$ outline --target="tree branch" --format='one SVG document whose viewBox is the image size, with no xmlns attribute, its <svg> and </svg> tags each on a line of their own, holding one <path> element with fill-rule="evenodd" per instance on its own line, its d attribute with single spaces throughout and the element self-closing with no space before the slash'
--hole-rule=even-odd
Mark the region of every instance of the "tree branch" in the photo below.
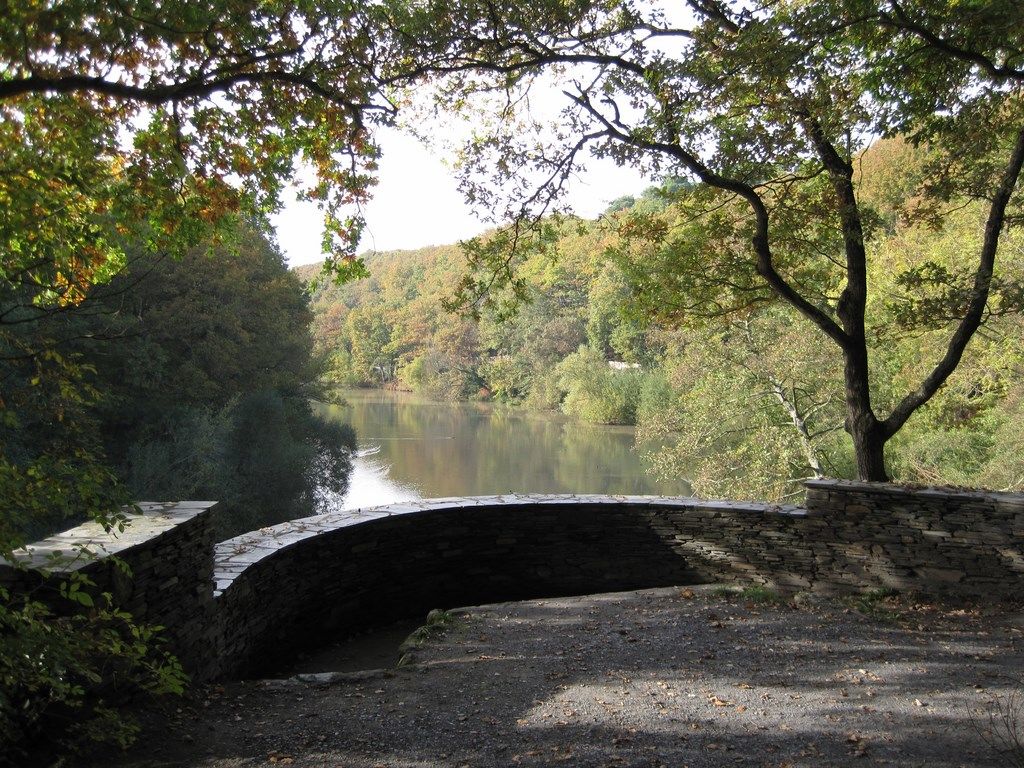
<svg viewBox="0 0 1024 768">
<path fill-rule="evenodd" d="M 923 40 L 930 46 L 952 57 L 978 66 L 998 80 L 1015 80 L 1024 82 L 1024 70 L 1018 69 L 1005 65 L 999 65 L 984 55 L 957 45 L 941 37 L 914 20 L 910 16 L 895 0 L 891 0 L 890 4 L 894 13 L 890 14 L 883 12 L 879 13 L 879 19 L 888 26 L 907 31 Z"/>
<path fill-rule="evenodd" d="M 1008 204 L 1014 191 L 1024 163 L 1024 127 L 1017 134 L 1015 145 L 1008 162 L 1000 185 L 993 198 L 986 223 L 984 239 L 974 280 L 972 295 L 967 309 L 949 342 L 945 355 L 918 388 L 904 397 L 882 424 L 886 436 L 894 435 L 916 410 L 929 400 L 953 373 L 960 361 L 967 345 L 981 324 L 987 303 L 993 276 L 995 260 Z"/>
<path fill-rule="evenodd" d="M 255 84 L 271 82 L 297 86 L 334 104 L 356 112 L 368 109 L 380 109 L 379 105 L 350 102 L 337 91 L 321 84 L 306 76 L 279 70 L 256 72 L 242 72 L 212 79 L 197 78 L 159 86 L 138 86 L 88 75 L 63 75 L 56 77 L 36 75 L 17 79 L 0 81 L 0 102 L 33 93 L 62 93 L 89 92 L 121 99 L 129 99 L 154 106 L 158 106 L 191 98 L 205 98 L 240 84 Z"/>
<path fill-rule="evenodd" d="M 796 291 L 775 268 L 770 245 L 769 230 L 769 213 L 763 201 L 754 188 L 742 181 L 722 176 L 711 170 L 695 156 L 677 144 L 641 139 L 618 128 L 593 105 L 587 95 L 562 91 L 565 95 L 586 111 L 603 125 L 608 136 L 618 141 L 644 150 L 662 153 L 679 161 L 704 183 L 712 187 L 734 193 L 745 200 L 754 212 L 756 229 L 753 239 L 753 245 L 756 257 L 756 271 L 780 297 L 792 305 L 844 349 L 849 342 L 849 336 L 831 317 Z"/>
</svg>

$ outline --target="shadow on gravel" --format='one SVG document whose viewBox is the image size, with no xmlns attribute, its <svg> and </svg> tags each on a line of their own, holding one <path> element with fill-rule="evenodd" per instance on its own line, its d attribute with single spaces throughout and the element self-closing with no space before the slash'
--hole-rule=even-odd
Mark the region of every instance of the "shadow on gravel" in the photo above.
<svg viewBox="0 0 1024 768">
<path fill-rule="evenodd" d="M 184 711 L 170 730 L 147 741 L 146 751 L 129 761 L 135 765 L 255 766 L 268 765 L 372 767 L 547 766 L 869 766 L 1006 766 L 983 737 L 984 707 L 995 696 L 1005 696 L 1024 667 L 1020 630 L 1001 616 L 927 614 L 892 626 L 834 606 L 798 610 L 783 606 L 761 606 L 700 591 L 665 589 L 651 591 L 490 606 L 471 610 L 441 639 L 424 645 L 417 667 L 322 685 L 235 684 Z"/>
</svg>

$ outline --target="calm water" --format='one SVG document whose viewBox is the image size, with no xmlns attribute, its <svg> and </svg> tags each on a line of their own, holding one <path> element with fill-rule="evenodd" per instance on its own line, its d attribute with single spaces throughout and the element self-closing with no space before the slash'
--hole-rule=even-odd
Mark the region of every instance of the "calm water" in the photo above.
<svg viewBox="0 0 1024 768">
<path fill-rule="evenodd" d="M 633 452 L 633 428 L 584 425 L 555 414 L 529 412 L 496 405 L 473 403 L 436 403 L 412 395 L 374 390 L 343 392 L 349 406 L 318 406 L 328 418 L 351 424 L 357 432 L 359 451 L 348 493 L 330 506 L 337 508 L 364 507 L 420 498 L 524 492 L 684 495 L 690 492 L 685 482 L 662 483 L 647 475 L 637 454 Z"/>
</svg>

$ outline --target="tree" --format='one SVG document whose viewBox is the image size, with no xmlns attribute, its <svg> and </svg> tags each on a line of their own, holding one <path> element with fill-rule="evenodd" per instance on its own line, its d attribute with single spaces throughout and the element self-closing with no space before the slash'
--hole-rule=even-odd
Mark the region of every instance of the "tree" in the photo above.
<svg viewBox="0 0 1024 768">
<path fill-rule="evenodd" d="M 229 211 L 264 212 L 277 208 L 284 183 L 296 177 L 298 159 L 314 167 L 315 179 L 304 192 L 325 209 L 327 268 L 346 275 L 360 271 L 352 256 L 360 225 L 350 208 L 365 197 L 376 154 L 367 128 L 377 116 L 392 112 L 392 105 L 376 96 L 378 85 L 372 64 L 375 44 L 370 14 L 357 3 L 309 4 L 146 2 L 103 3 L 53 0 L 43 3 L 8 3 L 0 20 L 0 153 L 5 158 L 0 191 L 7 212 L 2 227 L 4 281 L 26 280 L 53 293 L 47 299 L 72 302 L 119 265 L 122 228 L 141 225 L 151 246 L 194 245 Z"/>
<path fill-rule="evenodd" d="M 405 38 L 422 75 L 443 75 L 438 101 L 449 108 L 468 92 L 498 92 L 506 106 L 466 147 L 466 190 L 511 222 L 502 234 L 472 243 L 468 253 L 476 271 L 463 281 L 458 298 L 464 307 L 501 302 L 501 290 L 522 288 L 516 268 L 529 248 L 544 240 L 530 231 L 559 204 L 565 186 L 587 149 L 653 173 L 684 177 L 698 186 L 680 191 L 687 208 L 677 228 L 636 231 L 676 254 L 679 320 L 727 315 L 770 302 L 786 302 L 836 346 L 842 355 L 846 429 L 851 437 L 860 479 L 887 480 L 884 446 L 948 380 L 990 308 L 1001 234 L 1020 221 L 1019 177 L 1024 158 L 1024 8 L 1010 0 L 965 6 L 952 0 L 841 0 L 758 5 L 710 0 L 689 0 L 682 20 L 630 0 L 595 3 L 538 2 L 497 9 L 488 3 L 461 2 L 459 14 L 447 14 L 447 3 L 416 3 L 391 22 L 419 33 Z M 946 209 L 977 199 L 987 207 L 982 241 L 974 253 L 963 254 L 949 294 L 948 342 L 922 378 L 880 411 L 869 351 L 872 212 L 857 198 L 857 157 L 875 138 L 898 134 L 933 152 L 914 191 L 925 200 L 917 212 L 940 221 Z M 516 110 L 528 92 L 558 78 L 568 103 L 550 135 L 530 132 L 537 120 Z M 501 207 L 495 189 L 509 192 Z"/>
<path fill-rule="evenodd" d="M 320 372 L 312 356 L 311 315 L 303 286 L 266 235 L 252 225 L 239 222 L 234 248 L 194 249 L 178 260 L 135 254 L 128 267 L 107 285 L 94 287 L 87 306 L 67 315 L 79 329 L 70 348 L 94 366 L 93 386 L 104 394 L 96 412 L 109 459 L 136 498 L 216 498 L 222 503 L 216 522 L 220 538 L 318 511 L 322 489 L 345 490 L 354 435 L 317 419 L 307 400 L 318 393 L 311 385 Z"/>
<path fill-rule="evenodd" d="M 210 248 L 229 238 L 238 215 L 261 220 L 278 206 L 284 183 L 296 176 L 300 160 L 315 173 L 303 194 L 321 205 L 325 215 L 325 272 L 344 278 L 365 271 L 353 254 L 359 231 L 358 207 L 371 184 L 376 154 L 370 127 L 393 111 L 374 73 L 373 11 L 358 3 L 311 4 L 238 2 L 42 0 L 38 2 L 3 2 L 0 18 L 0 360 L 0 555 L 7 555 L 39 528 L 65 516 L 92 515 L 108 526 L 121 520 L 120 507 L 130 500 L 103 453 L 96 404 L 103 396 L 93 363 L 75 349 L 74 325 L 83 312 L 105 311 L 90 295 L 121 271 L 136 245 L 146 257 L 180 257 L 194 247 Z M 0 677 L 11 683 L 0 698 L 0 733 L 11 760 L 21 759 L 13 741 L 66 744 L 70 733 L 89 739 L 131 735 L 113 727 L 108 691 L 124 692 L 123 676 L 149 690 L 168 690 L 152 660 L 151 632 L 111 605 L 70 617 L 51 615 L 33 595 L 17 596 L 0 589 Z M 261 457 L 279 466 L 297 444 L 314 450 L 302 416 L 270 397 L 236 407 L 241 428 L 230 435 L 252 464 Z M 256 442 L 269 418 L 295 426 L 291 442 Z M 331 483 L 334 461 L 304 453 Z M 40 712 L 52 714 L 71 731 L 58 733 Z M 205 375 L 209 367 L 199 360 L 190 372 Z M 180 690 L 180 665 L 171 682 Z M 58 614 L 75 609 L 62 602 Z"/>
<path fill-rule="evenodd" d="M 289 270 L 282 254 L 257 226 L 236 221 L 233 247 L 195 248 L 177 259 L 137 253 L 133 248 L 131 264 L 108 285 L 94 288 L 89 301 L 102 306 L 105 312 L 83 312 L 82 324 L 88 326 L 73 347 L 94 363 L 111 407 L 121 410 L 127 402 L 137 402 L 150 413 L 182 406 L 221 406 L 240 393 L 275 390 L 286 396 L 303 397 L 306 385 L 316 378 L 310 330 L 312 317 L 301 281 Z"/>
<path fill-rule="evenodd" d="M 561 408 L 567 413 L 588 422 L 604 424 L 635 424 L 642 382 L 640 372 L 632 369 L 617 370 L 610 367 L 602 352 L 582 345 L 575 353 L 569 355 L 559 363 L 555 370 L 560 388 L 565 392 Z"/>
<path fill-rule="evenodd" d="M 793 322 L 793 312 L 782 306 L 763 308 L 724 323 L 709 324 L 707 328 L 676 333 L 664 366 L 666 377 L 664 391 L 645 404 L 638 425 L 638 441 L 656 476 L 662 478 L 687 477 L 695 494 L 715 498 L 721 496 L 778 500 L 800 495 L 807 477 L 842 476 L 848 471 L 846 451 L 836 442 L 842 423 L 842 400 L 834 349 L 823 343 L 822 335 Z"/>
<path fill-rule="evenodd" d="M 0 257 L 0 424 L 0 498 L 7 513 L 23 519 L 72 506 L 97 513 L 114 509 L 125 499 L 111 486 L 95 436 L 76 406 L 101 394 L 90 386 L 90 365 L 69 356 L 67 335 L 43 333 L 44 320 L 81 306 L 95 285 L 106 283 L 125 266 L 129 248 L 172 258 L 231 238 L 237 214 L 261 220 L 278 206 L 284 184 L 297 177 L 300 162 L 315 171 L 303 194 L 321 205 L 326 216 L 325 271 L 340 277 L 362 274 L 363 267 L 353 254 L 359 231 L 358 207 L 370 188 L 377 153 L 372 141 L 371 126 L 394 112 L 374 71 L 378 45 L 373 11 L 357 3 L 320 4 L 217 2 L 201 5 L 181 0 L 163 3 L 50 0 L 38 3 L 5 3 L 0 18 Z M 52 440 L 31 439 L 32 424 L 49 424 Z M 0 530 L 0 553 L 17 543 Z M 61 489 L 82 488 L 81 499 Z"/>
</svg>

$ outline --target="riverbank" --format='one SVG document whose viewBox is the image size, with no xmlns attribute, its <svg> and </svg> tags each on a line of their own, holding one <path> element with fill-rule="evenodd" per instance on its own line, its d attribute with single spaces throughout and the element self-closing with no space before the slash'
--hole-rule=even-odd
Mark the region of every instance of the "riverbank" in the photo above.
<svg viewBox="0 0 1024 768">
<path fill-rule="evenodd" d="M 354 459 L 354 474 L 346 496 L 329 504 L 335 509 L 375 506 L 414 499 L 516 493 L 583 493 L 674 496 L 690 494 L 690 486 L 683 480 L 659 480 L 649 474 L 641 456 L 635 449 L 634 428 L 585 424 L 557 413 L 530 411 L 492 403 L 438 402 L 417 395 L 379 390 L 342 390 L 347 406 L 316 405 L 319 416 L 332 423 L 350 425 L 358 436 L 360 452 Z"/>
<path fill-rule="evenodd" d="M 340 676 L 332 682 L 241 682 L 207 689 L 176 711 L 154 714 L 137 751 L 121 764 L 144 768 L 183 766 L 222 768 L 262 765 L 374 767 L 455 766 L 791 766 L 894 765 L 939 767 L 1008 765 L 992 748 L 986 711 L 1009 696 L 1024 673 L 1024 628 L 1019 607 L 982 608 L 884 599 L 793 605 L 760 591 L 725 594 L 720 587 L 663 589 L 490 605 L 454 612 L 426 633 L 407 667 Z"/>
</svg>

